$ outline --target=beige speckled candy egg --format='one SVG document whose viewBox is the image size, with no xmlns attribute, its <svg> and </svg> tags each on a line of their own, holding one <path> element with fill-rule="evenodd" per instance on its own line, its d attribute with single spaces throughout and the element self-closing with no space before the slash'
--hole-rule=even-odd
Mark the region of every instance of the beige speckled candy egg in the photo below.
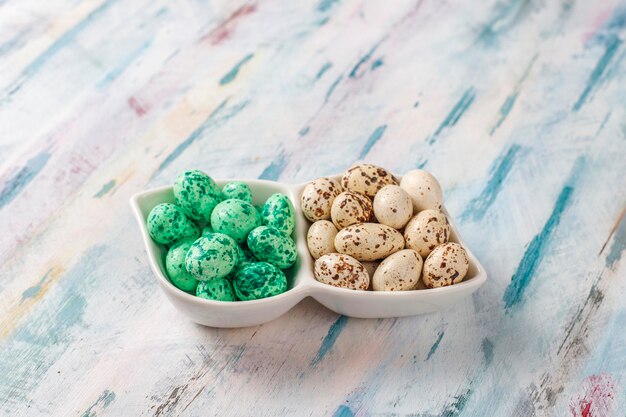
<svg viewBox="0 0 626 417">
<path fill-rule="evenodd" d="M 314 270 L 314 274 L 317 280 L 322 283 L 338 287 L 356 290 L 367 290 L 371 279 L 361 263 L 352 257 L 347 255 L 335 253 L 331 253 L 323 256 L 316 260 Z"/>
<path fill-rule="evenodd" d="M 409 249 L 405 249 L 395 253 L 384 259 L 372 277 L 372 286 L 374 291 L 403 291 L 416 289 L 422 270 L 423 262 L 422 258 L 416 251 Z"/>
<path fill-rule="evenodd" d="M 428 209 L 420 212 L 412 218 L 406 226 L 404 232 L 406 247 L 415 250 L 424 258 L 428 256 L 435 247 L 448 241 L 450 232 L 449 224 L 446 216 L 440 210 Z"/>
<path fill-rule="evenodd" d="M 400 183 L 400 187 L 406 191 L 412 200 L 415 213 L 427 209 L 440 209 L 443 204 L 443 195 L 441 187 L 439 183 L 433 175 L 426 171 L 418 169 L 410 171 L 404 175 Z"/>
<path fill-rule="evenodd" d="M 305 186 L 301 196 L 301 206 L 303 213 L 308 220 L 313 221 L 330 219 L 331 215 L 331 207 L 335 198 L 343 191 L 339 182 L 333 179 L 323 177 L 316 179 Z"/>
<path fill-rule="evenodd" d="M 422 278 L 427 287 L 432 288 L 446 286 L 461 282 L 467 273 L 469 266 L 469 260 L 465 249 L 457 243 L 449 242 L 435 248 L 426 259 L 424 263 Z"/>
<path fill-rule="evenodd" d="M 402 235 L 397 230 L 385 225 L 376 223 L 359 223 L 347 227 L 338 232 L 335 238 L 335 247 L 337 252 L 349 255 L 360 261 L 371 261 L 385 258 L 395 252 L 404 248 L 404 240 Z"/>
<path fill-rule="evenodd" d="M 375 195 L 373 205 L 374 214 L 379 223 L 398 229 L 403 228 L 411 218 L 413 213 L 413 208 L 410 196 L 401 188 L 397 185 L 386 185 Z"/>
<path fill-rule="evenodd" d="M 370 164 L 357 164 L 348 169 L 343 175 L 341 180 L 341 184 L 345 190 L 347 190 L 363 194 L 373 198 L 380 189 L 386 185 L 391 184 L 397 185 L 397 182 L 389 171 L 381 167 Z"/>
<path fill-rule="evenodd" d="M 307 235 L 307 244 L 309 251 L 313 258 L 317 259 L 326 254 L 336 252 L 334 245 L 334 239 L 338 231 L 337 230 L 333 223 L 327 220 L 320 220 L 313 223 L 309 228 Z"/>
<path fill-rule="evenodd" d="M 339 230 L 355 223 L 369 222 L 371 220 L 373 213 L 373 208 L 371 200 L 368 197 L 361 194 L 349 191 L 346 191 L 341 193 L 335 198 L 331 208 L 331 217 L 334 224 Z"/>
</svg>

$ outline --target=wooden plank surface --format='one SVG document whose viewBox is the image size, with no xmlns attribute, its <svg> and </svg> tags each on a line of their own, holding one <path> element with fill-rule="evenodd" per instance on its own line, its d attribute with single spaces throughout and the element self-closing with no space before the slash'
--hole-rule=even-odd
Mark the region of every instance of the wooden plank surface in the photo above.
<svg viewBox="0 0 626 417">
<path fill-rule="evenodd" d="M 346 0 L 230 2 L 81 0 L 0 0 L 0 414 L 10 416 L 86 415 L 423 416 L 623 416 L 626 409 L 626 45 L 626 3 L 622 1 L 531 0 L 363 2 Z M 358 159 L 376 163 L 399 173 L 421 166 L 437 175 L 445 190 L 446 204 L 467 242 L 489 272 L 488 284 L 455 308 L 439 313 L 405 319 L 361 320 L 337 316 L 308 298 L 278 320 L 255 328 L 220 330 L 196 326 L 174 310 L 157 287 L 127 203 L 132 193 L 171 182 L 180 170 L 200 168 L 217 178 L 246 177 L 298 182 L 340 172 Z"/>
</svg>

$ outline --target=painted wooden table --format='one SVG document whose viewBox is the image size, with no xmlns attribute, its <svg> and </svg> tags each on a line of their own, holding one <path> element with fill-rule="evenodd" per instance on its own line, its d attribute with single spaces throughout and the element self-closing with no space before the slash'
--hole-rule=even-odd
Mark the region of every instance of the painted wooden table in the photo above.
<svg viewBox="0 0 626 417">
<path fill-rule="evenodd" d="M 372 416 L 625 416 L 626 401 L 626 2 L 569 0 L 537 1 L 286 1 L 236 2 L 75 0 L 0 0 L 0 415 L 15 416 L 107 415 Z M 128 206 L 130 194 L 172 181 L 176 174 L 188 168 L 201 168 L 217 178 L 246 177 L 298 182 L 341 171 L 359 159 L 376 163 L 399 173 L 421 166 L 437 175 L 445 190 L 446 203 L 467 242 L 489 271 L 488 283 L 470 298 L 445 312 L 404 319 L 362 320 L 338 316 L 307 299 L 278 320 L 255 328 L 220 330 L 197 326 L 175 311 L 158 288 Z"/>
</svg>

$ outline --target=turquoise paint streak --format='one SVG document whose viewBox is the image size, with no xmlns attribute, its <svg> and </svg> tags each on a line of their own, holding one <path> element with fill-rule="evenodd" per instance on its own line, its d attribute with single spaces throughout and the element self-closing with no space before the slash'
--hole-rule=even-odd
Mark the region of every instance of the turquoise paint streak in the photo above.
<svg viewBox="0 0 626 417">
<path fill-rule="evenodd" d="M 94 198 L 101 198 L 114 188 L 117 182 L 113 179 L 108 182 L 102 186 L 102 187 L 94 196 Z"/>
<path fill-rule="evenodd" d="M 318 352 L 311 362 L 311 367 L 315 367 L 323 360 L 325 356 L 332 348 L 336 342 L 339 336 L 342 332 L 346 326 L 348 322 L 348 317 L 344 316 L 340 316 L 330 327 L 327 334 L 324 338 L 318 351 Z"/>
<path fill-rule="evenodd" d="M 137 48 L 132 51 L 124 57 L 121 60 L 113 69 L 109 71 L 101 81 L 97 84 L 97 88 L 101 89 L 107 86 L 117 79 L 128 68 L 141 56 L 149 49 L 152 44 L 152 38 L 142 44 Z"/>
<path fill-rule="evenodd" d="M 52 270 L 50 269 L 44 274 L 38 283 L 33 286 L 28 288 L 22 293 L 21 302 L 22 304 L 26 300 L 36 297 L 40 292 L 44 284 L 48 278 Z"/>
<path fill-rule="evenodd" d="M 504 183 L 520 153 L 521 147 L 515 143 L 507 150 L 505 154 L 500 156 L 495 162 L 490 171 L 491 175 L 480 195 L 470 201 L 461 216 L 462 221 L 469 218 L 476 220 L 481 219 L 495 200 L 501 190 Z"/>
<path fill-rule="evenodd" d="M 327 92 L 325 98 L 325 102 L 329 102 L 328 101 L 336 88 L 340 82 L 343 78 L 343 75 L 341 75 L 332 83 Z"/>
<path fill-rule="evenodd" d="M 39 55 L 29 64 L 25 67 L 18 79 L 12 83 L 7 95 L 10 96 L 20 90 L 24 83 L 34 75 L 54 56 L 61 50 L 69 44 L 84 30 L 95 21 L 104 15 L 107 10 L 119 0 L 107 0 L 91 12 L 81 21 L 62 35 L 48 48 Z"/>
<path fill-rule="evenodd" d="M 272 180 L 274 181 L 278 179 L 287 165 L 287 160 L 286 156 L 282 150 L 274 161 L 272 161 L 263 171 L 259 176 L 259 179 Z"/>
<path fill-rule="evenodd" d="M 327 62 L 321 67 L 316 76 L 316 80 L 319 80 L 326 72 L 332 68 L 332 64 L 331 62 Z"/>
<path fill-rule="evenodd" d="M 354 417 L 354 413 L 349 407 L 344 405 L 340 405 L 333 414 L 333 417 Z"/>
<path fill-rule="evenodd" d="M 605 260 L 605 264 L 607 268 L 611 268 L 619 262 L 626 247 L 626 215 L 623 214 L 616 230 L 613 237 L 613 241 L 611 245 L 608 253 Z"/>
<path fill-rule="evenodd" d="M 487 338 L 485 338 L 482 342 L 482 348 L 485 364 L 487 366 L 491 365 L 491 364 L 493 360 L 494 352 L 493 353 L 494 347 L 493 342 Z"/>
<path fill-rule="evenodd" d="M 105 409 L 115 400 L 116 396 L 115 392 L 109 390 L 105 390 L 99 397 L 82 415 L 82 417 L 97 417 L 97 411 L 101 411 Z"/>
<path fill-rule="evenodd" d="M 509 284 L 504 293 L 503 298 L 505 308 L 508 314 L 512 312 L 512 308 L 522 302 L 525 292 L 532 281 L 537 269 L 545 255 L 546 249 L 549 244 L 552 235 L 558 226 L 562 215 L 571 203 L 571 198 L 574 191 L 575 183 L 582 168 L 585 162 L 584 157 L 580 157 L 575 163 L 574 168 L 570 177 L 560 193 L 550 216 L 541 231 L 532 239 L 525 252 Z"/>
<path fill-rule="evenodd" d="M 329 10 L 337 3 L 338 3 L 338 0 L 324 0 L 320 1 L 317 7 L 317 10 L 321 12 L 325 12 Z"/>
<path fill-rule="evenodd" d="M 250 53 L 239 62 L 225 75 L 223 77 L 220 81 L 220 85 L 225 85 L 235 80 L 242 66 L 244 65 L 253 58 L 254 54 Z"/>
<path fill-rule="evenodd" d="M 469 87 L 464 93 L 434 133 L 427 142 L 431 145 L 436 141 L 444 129 L 454 126 L 472 104 L 475 98 L 475 91 L 473 87 Z"/>
<path fill-rule="evenodd" d="M 591 74 L 586 84 L 585 88 L 574 105 L 572 109 L 575 113 L 580 110 L 588 98 L 590 94 L 595 88 L 599 82 L 607 67 L 616 54 L 616 53 L 622 42 L 617 36 L 613 36 L 608 39 L 605 51 L 601 58 L 599 60 Z"/>
<path fill-rule="evenodd" d="M 8 204 L 41 172 L 48 162 L 51 156 L 51 154 L 47 151 L 43 151 L 32 158 L 21 168 L 6 182 L 4 187 L 0 191 L 0 209 Z"/>
<path fill-rule="evenodd" d="M 159 173 L 166 168 L 173 162 L 196 141 L 203 137 L 206 132 L 213 128 L 218 128 L 240 113 L 249 104 L 248 100 L 228 108 L 227 109 L 228 97 L 209 115 L 201 125 L 197 128 L 166 157 L 152 177 L 153 178 Z"/>
<path fill-rule="evenodd" d="M 388 125 L 381 125 L 375 129 L 368 139 L 359 156 L 360 159 L 362 159 L 369 153 L 372 148 L 382 137 Z"/>
<path fill-rule="evenodd" d="M 426 360 L 429 360 L 432 356 L 437 350 L 442 340 L 444 335 L 444 331 L 440 331 L 436 340 L 432 346 L 427 356 Z"/>
</svg>

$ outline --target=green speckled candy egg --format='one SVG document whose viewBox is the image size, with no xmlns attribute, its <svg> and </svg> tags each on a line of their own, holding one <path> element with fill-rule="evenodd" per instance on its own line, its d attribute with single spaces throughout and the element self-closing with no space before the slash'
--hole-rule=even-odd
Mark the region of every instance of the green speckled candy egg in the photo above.
<svg viewBox="0 0 626 417">
<path fill-rule="evenodd" d="M 229 199 L 218 204 L 213 211 L 211 218 L 211 226 L 215 232 L 223 233 L 233 238 L 238 243 L 242 243 L 246 241 L 247 236 L 250 231 L 261 224 L 261 219 L 254 207 L 250 203 L 236 199 Z"/>
<path fill-rule="evenodd" d="M 202 298 L 219 301 L 238 301 L 234 291 L 233 286 L 228 278 L 220 278 L 207 281 L 203 281 L 198 284 L 196 291 L 196 296 Z"/>
<path fill-rule="evenodd" d="M 204 281 L 226 277 L 234 268 L 238 261 L 237 244 L 233 239 L 226 235 L 219 233 L 214 233 L 204 237 L 201 237 L 194 242 L 187 253 L 185 264 L 188 272 L 200 281 Z"/>
<path fill-rule="evenodd" d="M 200 231 L 197 225 L 186 216 L 179 206 L 169 203 L 163 203 L 154 207 L 149 214 L 147 221 L 147 225 L 148 231 L 153 240 L 159 243 L 168 245 L 182 238 L 196 238 L 200 235 Z"/>
<path fill-rule="evenodd" d="M 295 226 L 295 210 L 291 201 L 285 194 L 277 193 L 270 196 L 266 201 L 262 213 L 263 224 L 273 227 L 281 231 L 287 235 L 291 235 Z"/>
<path fill-rule="evenodd" d="M 193 243 L 195 239 L 191 238 L 187 238 L 179 241 L 170 248 L 166 257 L 166 270 L 171 282 L 178 288 L 187 292 L 195 292 L 198 282 L 192 275 L 187 272 L 185 265 L 186 254 Z"/>
<path fill-rule="evenodd" d="M 270 297 L 283 293 L 287 290 L 287 280 L 283 272 L 274 265 L 264 262 L 257 262 L 245 266 L 238 271 L 235 276 L 233 282 L 233 286 L 237 297 L 241 300 L 252 300 Z"/>
<path fill-rule="evenodd" d="M 211 177 L 199 170 L 185 171 L 177 177 L 173 188 L 176 204 L 180 206 L 187 216 L 197 221 L 209 221 L 212 211 L 221 200 L 221 192 Z"/>
<path fill-rule="evenodd" d="M 237 181 L 233 181 L 226 184 L 222 189 L 222 200 L 233 199 L 237 199 L 252 203 L 253 194 L 251 188 L 246 184 L 242 182 Z"/>
<path fill-rule="evenodd" d="M 270 263 L 282 269 L 288 268 L 295 263 L 297 257 L 296 244 L 291 238 L 274 227 L 266 226 L 260 226 L 251 231 L 247 240 L 248 246 L 252 253 L 258 260 Z"/>
</svg>

